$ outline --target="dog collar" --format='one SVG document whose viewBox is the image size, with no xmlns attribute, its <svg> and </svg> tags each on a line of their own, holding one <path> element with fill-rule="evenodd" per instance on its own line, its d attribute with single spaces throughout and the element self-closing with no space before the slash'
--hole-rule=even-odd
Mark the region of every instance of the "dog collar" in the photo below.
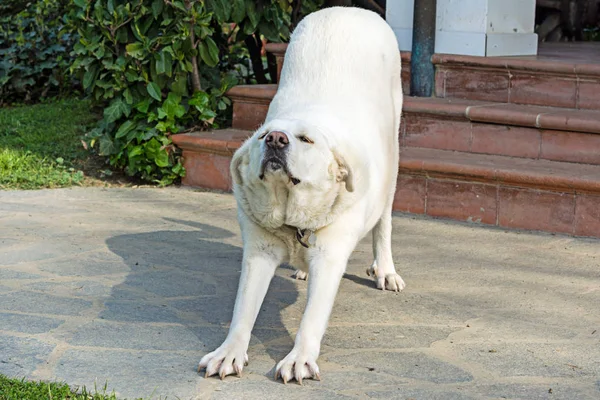
<svg viewBox="0 0 600 400">
<path fill-rule="evenodd" d="M 313 230 L 296 228 L 296 232 L 295 236 L 297 240 L 303 247 L 308 248 L 315 245 L 316 241 L 316 234 Z"/>
</svg>

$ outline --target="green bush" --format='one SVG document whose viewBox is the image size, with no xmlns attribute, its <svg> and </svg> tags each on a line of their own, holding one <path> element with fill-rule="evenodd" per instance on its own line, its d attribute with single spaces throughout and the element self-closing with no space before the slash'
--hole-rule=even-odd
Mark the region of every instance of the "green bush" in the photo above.
<svg viewBox="0 0 600 400">
<path fill-rule="evenodd" d="M 68 74 L 68 69 L 72 62 L 70 53 L 75 37 L 66 29 L 64 16 L 70 0 L 35 0 L 31 1 L 11 0 L 3 0 L 0 4 L 0 104 L 20 102 L 31 103 L 63 93 L 73 86 Z"/>
<path fill-rule="evenodd" d="M 109 157 L 112 166 L 124 169 L 129 175 L 168 185 L 185 173 L 178 154 L 170 139 L 170 135 L 188 129 L 203 129 L 221 126 L 225 122 L 230 102 L 224 95 L 226 90 L 240 81 L 248 81 L 251 75 L 246 52 L 241 43 L 258 31 L 270 41 L 280 41 L 289 38 L 291 0 L 266 1 L 246 0 L 139 0 L 133 1 L 111 0 L 74 0 L 74 6 L 69 17 L 80 38 L 74 47 L 75 60 L 71 70 L 80 77 L 84 88 L 95 100 L 106 102 L 103 120 L 85 137 L 88 146 Z"/>
</svg>

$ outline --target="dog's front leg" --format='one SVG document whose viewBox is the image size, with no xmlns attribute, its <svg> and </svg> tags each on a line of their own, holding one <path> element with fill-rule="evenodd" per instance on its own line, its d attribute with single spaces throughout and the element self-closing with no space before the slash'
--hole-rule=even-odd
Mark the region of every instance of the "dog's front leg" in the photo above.
<svg viewBox="0 0 600 400">
<path fill-rule="evenodd" d="M 203 357 L 199 364 L 198 371 L 206 367 L 206 376 L 211 376 L 218 373 L 222 380 L 226 375 L 237 373 L 240 377 L 244 365 L 248 362 L 247 349 L 250 341 L 252 329 L 276 268 L 287 258 L 287 249 L 283 242 L 251 222 L 240 218 L 244 243 L 244 252 L 240 280 L 232 320 L 227 338 L 219 348 Z"/>
<path fill-rule="evenodd" d="M 306 307 L 292 351 L 276 366 L 275 378 L 281 377 L 285 383 L 294 378 L 301 384 L 303 378 L 311 378 L 320 379 L 320 373 L 316 361 L 319 355 L 321 341 L 326 329 L 341 279 L 346 269 L 348 258 L 356 245 L 358 235 L 354 235 L 351 228 L 338 223 L 338 226 L 330 226 L 318 232 L 316 245 L 307 250 L 309 259 L 308 298 Z"/>
</svg>

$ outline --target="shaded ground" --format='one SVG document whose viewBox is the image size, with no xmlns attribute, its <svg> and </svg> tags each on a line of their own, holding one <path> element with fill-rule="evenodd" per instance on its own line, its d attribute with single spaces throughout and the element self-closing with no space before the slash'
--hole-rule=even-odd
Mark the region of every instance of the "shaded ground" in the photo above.
<svg viewBox="0 0 600 400">
<path fill-rule="evenodd" d="M 398 215 L 394 218 L 394 253 L 400 272 L 408 286 L 401 294 L 376 291 L 364 272 L 371 261 L 369 237 L 355 251 L 340 289 L 319 360 L 323 381 L 288 385 L 272 381 L 273 366 L 291 349 L 306 298 L 306 283 L 293 280 L 289 269 L 279 268 L 256 325 L 243 378 L 204 379 L 195 372 L 198 360 L 224 340 L 233 305 L 242 254 L 233 196 L 180 189 L 110 189 L 88 188 L 0 193 L 0 373 L 11 376 L 64 381 L 72 385 L 103 386 L 105 381 L 122 397 L 292 399 L 382 398 L 445 399 L 497 398 L 550 399 L 598 399 L 600 393 L 600 241 L 502 230 Z"/>
</svg>

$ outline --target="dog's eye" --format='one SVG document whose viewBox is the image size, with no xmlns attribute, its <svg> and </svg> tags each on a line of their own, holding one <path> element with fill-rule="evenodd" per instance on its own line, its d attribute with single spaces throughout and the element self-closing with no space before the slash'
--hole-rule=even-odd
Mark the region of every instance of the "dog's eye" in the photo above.
<svg viewBox="0 0 600 400">
<path fill-rule="evenodd" d="M 314 142 L 312 140 L 305 136 L 299 136 L 299 138 L 302 142 L 310 144 L 314 144 Z"/>
</svg>

